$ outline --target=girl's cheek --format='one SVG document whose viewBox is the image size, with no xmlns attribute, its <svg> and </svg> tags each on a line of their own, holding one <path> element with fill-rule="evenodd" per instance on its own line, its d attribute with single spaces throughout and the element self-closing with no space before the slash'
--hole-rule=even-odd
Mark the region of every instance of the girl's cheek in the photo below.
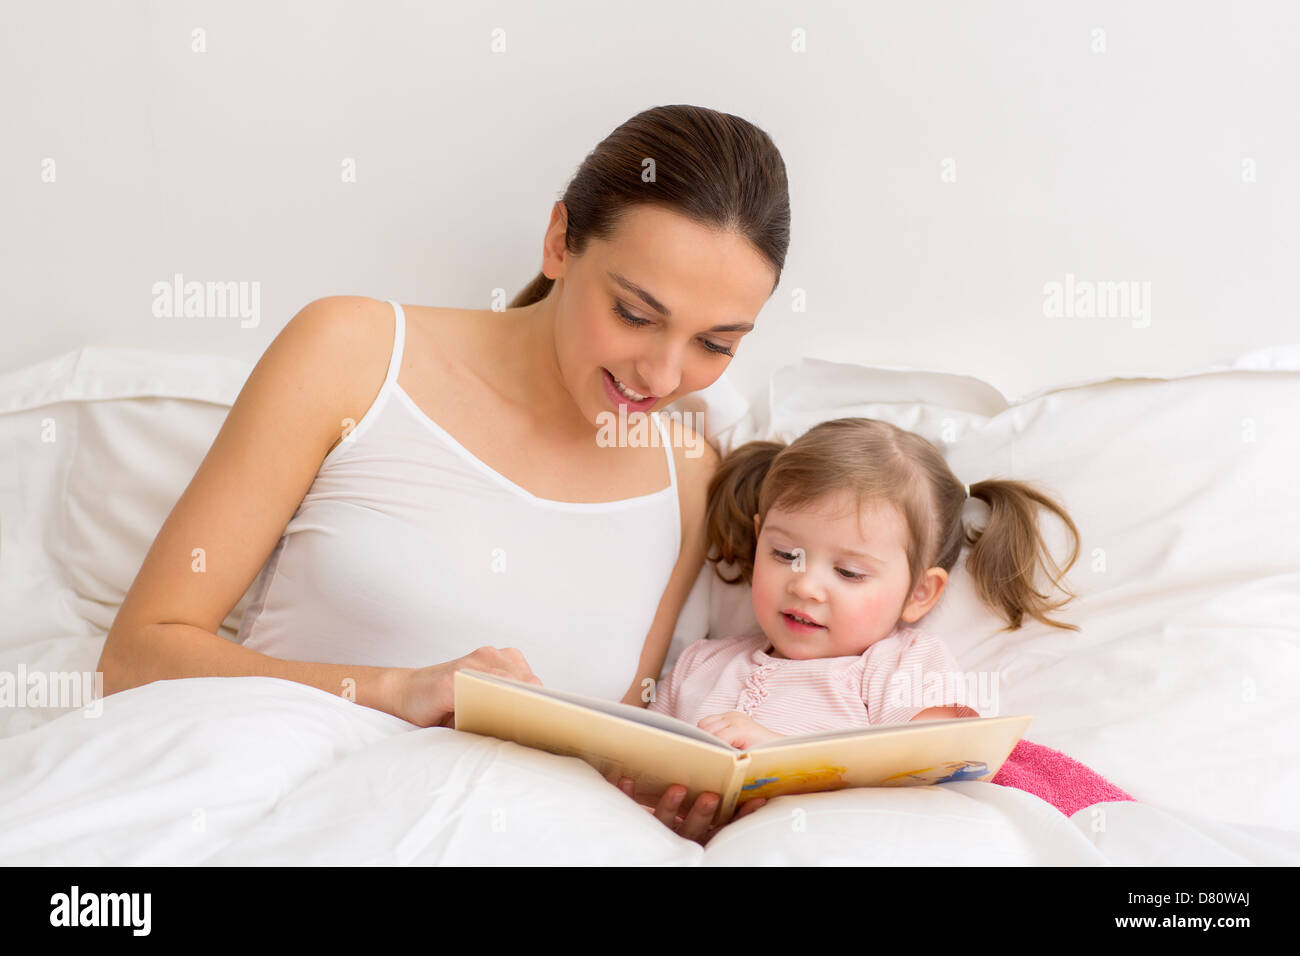
<svg viewBox="0 0 1300 956">
<path fill-rule="evenodd" d="M 760 564 L 755 565 L 752 581 L 752 603 L 755 614 L 760 620 L 772 611 L 775 598 L 772 593 L 773 588 L 771 576 L 767 569 Z"/>
<path fill-rule="evenodd" d="M 883 618 L 893 613 L 888 601 L 878 593 L 878 589 L 872 588 L 872 594 L 863 596 L 856 596 L 851 600 L 846 608 L 855 627 L 862 630 L 872 630 L 883 623 Z M 891 627 L 894 622 L 890 621 Z"/>
</svg>

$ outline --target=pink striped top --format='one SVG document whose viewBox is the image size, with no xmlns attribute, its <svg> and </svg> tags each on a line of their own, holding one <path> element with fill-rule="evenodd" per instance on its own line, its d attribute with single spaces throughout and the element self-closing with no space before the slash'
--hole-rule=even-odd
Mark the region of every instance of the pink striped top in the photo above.
<svg viewBox="0 0 1300 956">
<path fill-rule="evenodd" d="M 667 678 L 658 682 L 654 699 L 647 708 L 695 724 L 704 717 L 732 711 L 740 711 L 776 734 L 792 735 L 910 721 L 917 713 L 930 707 L 957 705 L 962 717 L 979 717 L 979 713 L 962 701 L 968 696 L 955 659 L 944 643 L 924 630 L 899 628 L 857 656 L 797 660 L 769 657 L 770 642 L 764 634 L 746 634 L 718 639 L 701 639 L 684 649 Z"/>
</svg>

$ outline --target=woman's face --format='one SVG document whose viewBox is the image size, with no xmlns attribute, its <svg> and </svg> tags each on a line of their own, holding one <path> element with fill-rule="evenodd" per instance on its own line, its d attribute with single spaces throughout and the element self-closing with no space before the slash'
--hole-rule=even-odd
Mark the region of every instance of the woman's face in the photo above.
<svg viewBox="0 0 1300 956">
<path fill-rule="evenodd" d="M 660 207 L 641 205 L 628 209 L 611 241 L 591 241 L 581 257 L 565 251 L 563 204 L 558 202 L 546 240 L 543 271 L 557 282 L 549 297 L 556 300 L 554 329 L 558 370 L 582 414 L 594 426 L 601 425 L 600 413 L 618 413 L 622 403 L 629 413 L 650 411 L 712 384 L 723 373 L 771 292 L 776 273 L 766 259 L 741 236 L 706 229 Z M 646 398 L 645 402 L 619 396 L 618 385 Z"/>
</svg>

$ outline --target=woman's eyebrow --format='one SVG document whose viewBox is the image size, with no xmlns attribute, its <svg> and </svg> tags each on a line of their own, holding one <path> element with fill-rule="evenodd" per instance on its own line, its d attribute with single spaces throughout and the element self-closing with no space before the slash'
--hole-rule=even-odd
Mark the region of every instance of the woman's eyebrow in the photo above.
<svg viewBox="0 0 1300 956">
<path fill-rule="evenodd" d="M 649 292 L 618 273 L 610 271 L 606 274 L 626 290 L 636 295 L 644 301 L 646 305 L 666 318 L 671 318 L 671 311 L 658 300 Z M 754 328 L 753 323 L 734 323 L 715 326 L 705 331 L 716 332 L 748 332 Z"/>
</svg>

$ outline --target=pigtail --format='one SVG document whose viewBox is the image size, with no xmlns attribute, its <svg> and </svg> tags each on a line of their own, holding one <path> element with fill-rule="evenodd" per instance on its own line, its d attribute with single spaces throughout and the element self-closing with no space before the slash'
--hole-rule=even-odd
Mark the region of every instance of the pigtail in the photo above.
<svg viewBox="0 0 1300 956">
<path fill-rule="evenodd" d="M 1010 625 L 1005 631 L 1021 628 L 1025 615 L 1052 626 L 1077 631 L 1079 627 L 1049 619 L 1045 612 L 1058 609 L 1076 596 L 1059 583 L 1078 557 L 1080 544 L 1078 529 L 1062 506 L 1029 485 L 1019 481 L 995 479 L 971 484 L 970 495 L 989 504 L 990 516 L 984 528 L 967 530 L 967 540 L 972 546 L 966 565 L 974 581 L 978 594 L 985 603 L 1001 612 Z M 1046 508 L 1061 518 L 1073 537 L 1073 550 L 1064 570 L 1057 566 L 1038 529 L 1036 505 Z M 1034 588 L 1036 570 L 1041 565 L 1050 574 L 1052 587 L 1060 589 L 1067 597 L 1054 603 Z"/>
<path fill-rule="evenodd" d="M 753 516 L 759 511 L 760 494 L 764 480 L 774 459 L 786 446 L 778 441 L 751 441 L 736 448 L 722 460 L 709 485 L 706 519 L 709 547 L 707 559 L 720 579 L 729 584 L 751 583 L 757 542 Z M 738 576 L 727 579 L 718 565 L 723 562 L 737 566 Z"/>
</svg>

